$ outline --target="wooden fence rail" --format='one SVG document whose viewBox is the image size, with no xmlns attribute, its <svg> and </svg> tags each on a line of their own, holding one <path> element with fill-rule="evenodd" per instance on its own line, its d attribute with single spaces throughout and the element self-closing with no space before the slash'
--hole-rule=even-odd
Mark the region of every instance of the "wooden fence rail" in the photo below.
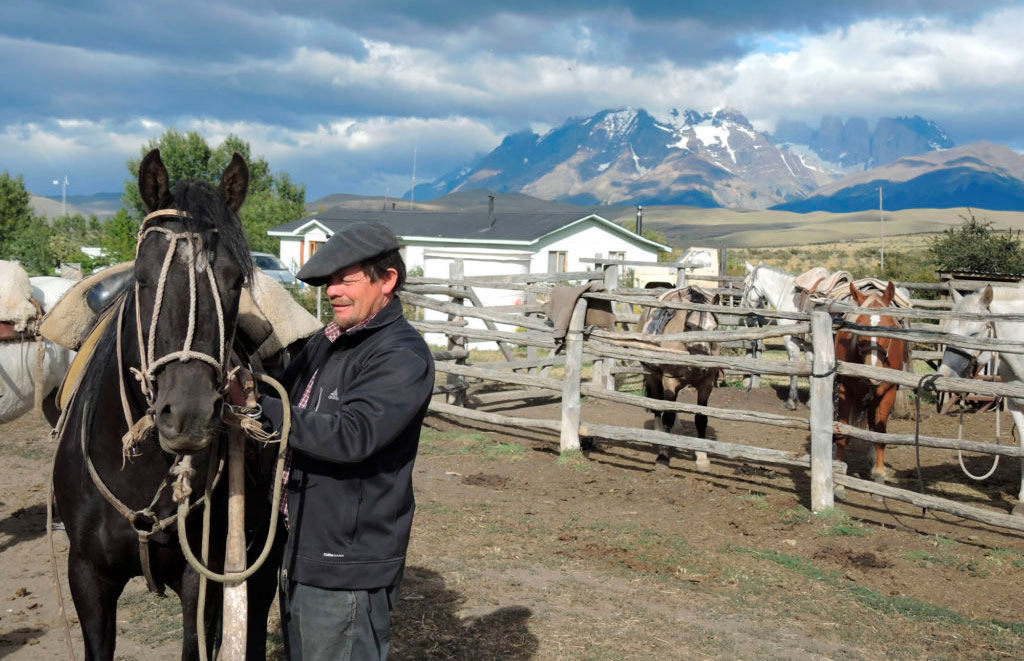
<svg viewBox="0 0 1024 661">
<path fill-rule="evenodd" d="M 910 389 L 921 385 L 921 377 L 907 372 L 837 361 L 833 350 L 835 329 L 884 337 L 898 337 L 922 346 L 952 345 L 971 350 L 992 350 L 1015 354 L 1024 353 L 1024 344 L 997 339 L 967 338 L 942 332 L 933 324 L 917 324 L 907 329 L 884 330 L 847 323 L 835 313 L 863 310 L 846 304 L 820 305 L 808 313 L 783 313 L 739 307 L 660 302 L 649 291 L 645 295 L 616 288 L 618 263 L 597 271 L 509 276 L 466 277 L 454 267 L 451 279 L 414 279 L 413 291 L 403 293 L 403 302 L 446 315 L 450 321 L 412 321 L 417 329 L 450 337 L 447 349 L 435 352 L 438 373 L 446 376 L 449 402 L 432 402 L 431 411 L 494 424 L 557 433 L 562 452 L 579 449 L 581 437 L 684 448 L 717 456 L 805 467 L 811 471 L 811 505 L 816 513 L 833 506 L 836 487 L 845 487 L 1016 530 L 1024 530 L 1023 518 L 849 477 L 832 461 L 832 436 L 837 433 L 872 442 L 978 452 L 1007 457 L 1024 457 L 1024 449 L 991 443 L 904 434 L 880 434 L 834 422 L 833 386 L 836 375 L 884 380 Z M 731 373 L 807 377 L 812 388 L 808 418 L 658 400 L 616 389 L 616 375 L 641 373 L 645 362 L 727 370 Z M 700 439 L 650 430 L 589 423 L 581 419 L 581 397 L 632 405 L 655 411 L 698 413 L 719 419 L 792 429 L 798 433 L 811 432 L 811 454 L 805 455 L 721 440 Z M 796 321 L 791 326 L 729 329 L 658 336 L 621 329 L 609 330 L 584 327 L 587 305 L 594 300 L 609 301 L 618 308 L 618 320 L 635 325 L 636 307 L 702 310 L 740 318 L 747 315 Z M 472 382 L 513 386 L 517 397 L 529 392 L 560 394 L 562 410 L 558 420 L 537 420 L 476 410 L 451 396 L 457 392 L 465 396 Z M 814 360 L 772 360 L 734 356 L 698 356 L 659 345 L 669 341 L 713 341 L 723 345 L 770 340 L 791 334 L 809 336 Z M 564 344 L 564 354 L 555 356 L 550 323 L 533 297 L 552 288 L 538 285 L 576 279 L 602 280 L 609 290 L 584 294 L 576 303 Z M 928 387 L 940 392 L 1024 398 L 1024 385 L 936 376 L 928 378 Z M 519 289 L 527 292 L 528 306 L 484 307 L 475 288 Z M 1024 321 L 1024 315 L 957 315 L 948 311 L 915 308 L 891 312 L 908 319 L 995 318 Z M 469 365 L 468 341 L 501 342 L 505 361 Z M 915 356 L 937 360 L 939 351 L 916 349 Z M 592 366 L 591 381 L 583 381 L 585 362 Z M 529 347 L 526 360 L 516 355 L 515 347 Z M 473 318 L 487 326 L 479 329 L 466 323 Z M 547 374 L 553 367 L 562 371 L 558 379 Z M 550 352 L 546 358 L 535 355 L 538 349 Z"/>
</svg>

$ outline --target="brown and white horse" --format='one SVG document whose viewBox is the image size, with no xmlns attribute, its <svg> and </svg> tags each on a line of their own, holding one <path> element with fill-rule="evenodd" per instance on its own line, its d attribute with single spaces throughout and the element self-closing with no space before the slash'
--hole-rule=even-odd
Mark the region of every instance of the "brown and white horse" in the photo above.
<svg viewBox="0 0 1024 661">
<path fill-rule="evenodd" d="M 643 363 L 645 374 L 644 379 L 646 396 L 667 401 L 675 401 L 688 384 L 697 389 L 697 404 L 706 407 L 720 368 L 692 367 L 670 364 Z M 670 334 L 688 331 L 710 331 L 718 327 L 718 319 L 714 313 L 705 311 L 645 308 L 637 326 L 646 334 Z M 704 304 L 718 304 L 718 295 L 712 296 L 695 287 L 685 287 L 668 291 L 659 297 L 659 301 L 685 301 Z M 719 344 L 712 342 L 691 342 L 670 341 L 661 343 L 661 347 L 696 355 L 719 355 Z M 663 432 L 670 433 L 676 421 L 676 411 L 656 412 L 655 416 L 656 422 L 660 420 Z M 694 420 L 698 437 L 706 439 L 707 415 L 697 413 Z M 668 466 L 670 458 L 670 448 L 660 445 L 656 464 Z M 696 455 L 697 470 L 707 470 L 710 466 L 706 453 L 698 451 Z"/>
<path fill-rule="evenodd" d="M 838 376 L 838 420 L 849 425 L 863 413 L 870 431 L 885 433 L 888 420 L 897 396 L 898 386 L 894 383 L 850 376 Z M 909 344 L 905 340 L 854 334 L 840 329 L 835 336 L 835 355 L 837 360 L 899 370 L 903 370 L 908 357 Z M 895 317 L 885 314 L 885 309 L 890 308 L 895 292 L 894 282 L 889 281 L 884 293 L 872 292 L 864 293 L 851 283 L 850 292 L 858 307 L 878 309 L 877 313 L 850 313 L 845 320 L 859 325 L 886 328 L 900 328 L 901 324 Z M 877 442 L 874 446 L 875 454 L 871 475 L 874 481 L 884 484 L 885 474 L 884 455 L 885 445 Z M 846 461 L 847 436 L 837 433 L 834 438 L 837 460 Z"/>
</svg>

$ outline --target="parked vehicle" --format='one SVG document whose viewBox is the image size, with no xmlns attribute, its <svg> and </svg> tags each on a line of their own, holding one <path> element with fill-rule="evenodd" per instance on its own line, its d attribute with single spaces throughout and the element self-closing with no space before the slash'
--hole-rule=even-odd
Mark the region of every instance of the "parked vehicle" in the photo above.
<svg viewBox="0 0 1024 661">
<path fill-rule="evenodd" d="M 297 280 L 294 275 L 278 257 L 268 253 L 257 252 L 253 252 L 252 256 L 254 264 L 265 273 L 287 286 L 303 286 L 303 283 Z"/>
</svg>

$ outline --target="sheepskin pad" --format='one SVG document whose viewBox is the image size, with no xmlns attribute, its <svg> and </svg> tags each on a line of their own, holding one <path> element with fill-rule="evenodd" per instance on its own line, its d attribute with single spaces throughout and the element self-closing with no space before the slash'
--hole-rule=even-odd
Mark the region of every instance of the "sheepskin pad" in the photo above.
<svg viewBox="0 0 1024 661">
<path fill-rule="evenodd" d="M 0 260 L 0 322 L 11 323 L 16 332 L 24 332 L 37 314 L 37 308 L 33 305 L 32 287 L 27 273 L 19 264 L 9 261 Z"/>
<path fill-rule="evenodd" d="M 298 340 L 312 335 L 323 326 L 315 318 L 295 301 L 287 290 L 276 280 L 257 269 L 251 289 L 243 290 L 239 307 L 238 331 L 248 339 L 250 346 L 256 346 L 258 355 L 262 358 L 269 357 Z M 44 318 L 39 331 L 43 336 L 67 348 L 78 351 L 98 317 L 87 305 L 87 294 L 91 288 L 105 279 L 134 267 L 131 261 L 108 268 L 77 283 Z"/>
</svg>

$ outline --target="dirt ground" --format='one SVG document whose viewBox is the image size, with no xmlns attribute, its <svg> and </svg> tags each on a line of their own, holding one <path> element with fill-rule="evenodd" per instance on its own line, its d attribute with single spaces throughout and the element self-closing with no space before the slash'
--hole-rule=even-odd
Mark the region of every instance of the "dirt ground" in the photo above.
<svg viewBox="0 0 1024 661">
<path fill-rule="evenodd" d="M 415 472 L 418 506 L 405 583 L 393 619 L 393 659 L 1024 659 L 1024 536 L 853 492 L 837 511 L 816 516 L 809 513 L 809 477 L 805 470 L 713 458 L 711 473 L 696 472 L 691 457 L 676 455 L 669 469 L 654 469 L 652 450 L 642 445 L 600 443 L 584 457 L 559 458 L 556 437 L 521 430 L 511 431 L 436 416 L 428 419 Z M 44 424 L 28 416 L 0 428 L 0 657 L 14 660 L 62 658 L 64 650 L 45 532 L 45 493 L 52 450 Z M 121 599 L 117 659 L 178 659 L 180 628 L 176 599 L 150 597 L 136 578 Z M 922 449 L 921 461 L 925 490 L 1008 513 L 1021 479 L 1019 462 L 1003 461 L 989 480 L 975 483 L 962 475 L 954 452 Z M 807 433 L 711 419 L 712 438 L 805 452 Z M 776 390 L 718 389 L 711 405 L 785 413 Z M 590 400 L 583 405 L 584 421 L 652 428 L 649 414 L 634 408 Z M 888 449 L 889 483 L 916 489 L 917 474 L 913 447 Z M 484 409 L 518 416 L 556 418 L 559 403 L 549 399 L 488 405 Z M 957 417 L 939 417 L 927 406 L 921 433 L 955 438 Z M 966 438 L 992 441 L 995 413 L 968 415 Z M 866 448 L 854 446 L 851 473 L 867 476 Z M 55 535 L 64 593 L 66 537 Z M 991 460 L 976 456 L 965 461 L 976 474 L 986 472 Z M 912 434 L 914 420 L 896 420 L 889 429 Z M 677 432 L 693 434 L 691 416 L 682 416 Z M 1009 443 L 1010 418 L 1003 420 L 1003 443 Z M 81 657 L 81 642 L 75 625 L 76 652 Z"/>
</svg>

